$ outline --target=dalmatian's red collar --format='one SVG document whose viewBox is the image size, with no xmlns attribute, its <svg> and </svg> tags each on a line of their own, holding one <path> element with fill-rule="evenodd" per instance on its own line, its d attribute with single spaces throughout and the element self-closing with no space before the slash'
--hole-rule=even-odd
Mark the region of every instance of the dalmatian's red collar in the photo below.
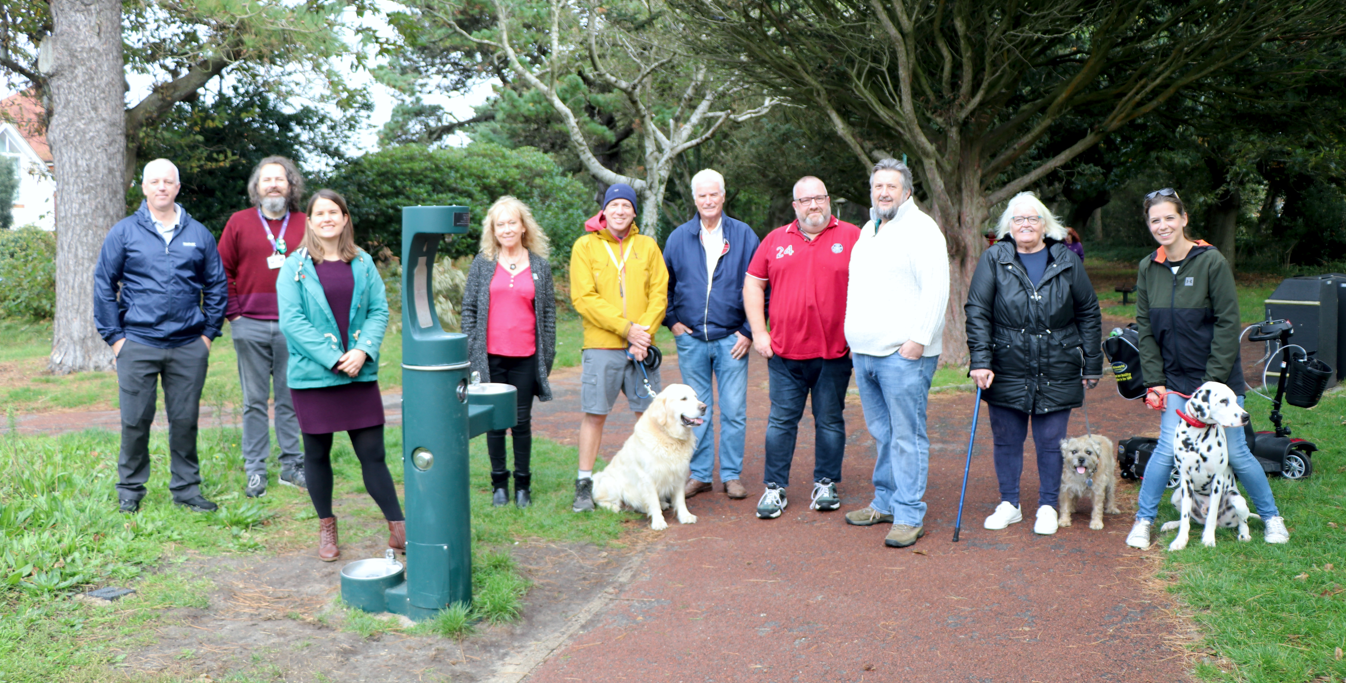
<svg viewBox="0 0 1346 683">
<path fill-rule="evenodd" d="M 1194 428 L 1205 428 L 1209 425 L 1196 419 L 1185 413 L 1180 409 L 1175 412 L 1182 419 L 1190 426 Z"/>
</svg>

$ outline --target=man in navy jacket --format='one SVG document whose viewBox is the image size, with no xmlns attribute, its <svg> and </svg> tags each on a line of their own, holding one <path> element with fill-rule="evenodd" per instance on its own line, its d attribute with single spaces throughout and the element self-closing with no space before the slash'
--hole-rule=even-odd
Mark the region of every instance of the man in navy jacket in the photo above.
<svg viewBox="0 0 1346 683">
<path fill-rule="evenodd" d="M 693 176 L 691 187 L 699 215 L 671 232 L 663 253 L 669 274 L 666 324 L 675 336 L 683 382 L 695 389 L 699 399 L 707 404 L 707 420 L 695 429 L 697 442 L 685 491 L 687 498 L 711 489 L 715 450 L 713 424 L 712 376 L 718 384 L 720 403 L 720 479 L 729 498 L 742 499 L 748 495 L 740 480 L 745 442 L 746 420 L 747 353 L 753 343 L 742 301 L 743 279 L 760 240 L 745 223 L 724 215 L 725 189 L 723 175 L 707 168 Z"/>
<path fill-rule="evenodd" d="M 116 357 L 122 423 L 118 491 L 121 513 L 137 512 L 151 471 L 148 441 L 156 404 L 156 382 L 161 378 L 169 429 L 171 492 L 176 504 L 198 512 L 214 511 L 217 506 L 201 495 L 196 441 L 200 397 L 206 375 L 211 341 L 221 333 L 227 296 L 226 278 L 213 235 L 174 202 L 180 187 L 178 169 L 167 159 L 156 159 L 145 166 L 142 187 L 146 200 L 134 214 L 114 225 L 105 239 L 94 275 L 94 311 L 96 326 Z"/>
</svg>

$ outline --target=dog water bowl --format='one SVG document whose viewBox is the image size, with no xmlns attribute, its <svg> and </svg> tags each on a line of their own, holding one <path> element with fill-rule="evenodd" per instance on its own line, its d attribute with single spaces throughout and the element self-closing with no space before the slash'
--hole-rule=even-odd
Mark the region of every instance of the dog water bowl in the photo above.
<svg viewBox="0 0 1346 683">
<path fill-rule="evenodd" d="M 397 561 L 393 549 L 388 549 L 384 558 L 372 558 L 349 563 L 341 569 L 342 597 L 348 604 L 368 612 L 388 612 L 385 597 L 386 590 L 404 581 L 405 568 L 403 564 Z"/>
</svg>

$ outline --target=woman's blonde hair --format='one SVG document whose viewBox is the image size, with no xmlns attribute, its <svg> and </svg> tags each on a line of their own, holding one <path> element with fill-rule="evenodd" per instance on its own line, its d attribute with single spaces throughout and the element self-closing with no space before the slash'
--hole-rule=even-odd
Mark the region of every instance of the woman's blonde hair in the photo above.
<svg viewBox="0 0 1346 683">
<path fill-rule="evenodd" d="M 524 229 L 521 238 L 521 245 L 528 251 L 545 259 L 549 254 L 549 240 L 534 218 L 528 206 L 517 198 L 507 195 L 498 199 L 488 210 L 482 222 L 482 232 L 480 246 L 480 252 L 492 260 L 499 255 L 500 245 L 494 234 L 495 221 L 508 212 L 513 212 L 518 216 Z"/>
<path fill-rule="evenodd" d="M 346 220 L 341 233 L 338 238 L 339 258 L 348 264 L 358 256 L 360 249 L 355 245 L 353 237 L 353 220 L 351 216 L 345 199 L 338 193 L 330 189 L 320 189 L 312 195 L 306 207 L 306 217 L 311 217 L 314 206 L 319 199 L 326 199 L 333 202 L 339 208 Z M 305 235 L 301 246 L 307 249 L 311 258 L 315 261 L 321 261 L 325 259 L 325 254 L 320 241 L 315 232 L 306 226 Z"/>
<path fill-rule="evenodd" d="M 1017 206 L 1025 204 L 1034 209 L 1042 219 L 1045 227 L 1044 236 L 1064 243 L 1068 234 L 1065 228 L 1052 213 L 1038 198 L 1032 191 L 1025 191 L 1014 196 L 1000 217 L 997 225 L 996 238 L 1001 239 L 1010 233 L 1013 226 L 1014 211 Z"/>
</svg>

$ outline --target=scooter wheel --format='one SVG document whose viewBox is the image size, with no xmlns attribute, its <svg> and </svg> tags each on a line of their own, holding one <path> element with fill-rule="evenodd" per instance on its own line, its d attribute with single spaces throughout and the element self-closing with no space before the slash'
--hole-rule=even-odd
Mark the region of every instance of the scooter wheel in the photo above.
<svg viewBox="0 0 1346 683">
<path fill-rule="evenodd" d="M 1166 485 L 1166 489 L 1177 489 L 1180 483 L 1180 475 L 1179 470 L 1175 467 L 1170 473 L 1168 481 Z"/>
<path fill-rule="evenodd" d="M 1282 465 L 1282 469 L 1281 473 L 1284 478 L 1294 480 L 1305 478 L 1312 473 L 1312 468 L 1311 459 L 1305 454 L 1299 451 L 1292 450 L 1285 455 Z"/>
</svg>

